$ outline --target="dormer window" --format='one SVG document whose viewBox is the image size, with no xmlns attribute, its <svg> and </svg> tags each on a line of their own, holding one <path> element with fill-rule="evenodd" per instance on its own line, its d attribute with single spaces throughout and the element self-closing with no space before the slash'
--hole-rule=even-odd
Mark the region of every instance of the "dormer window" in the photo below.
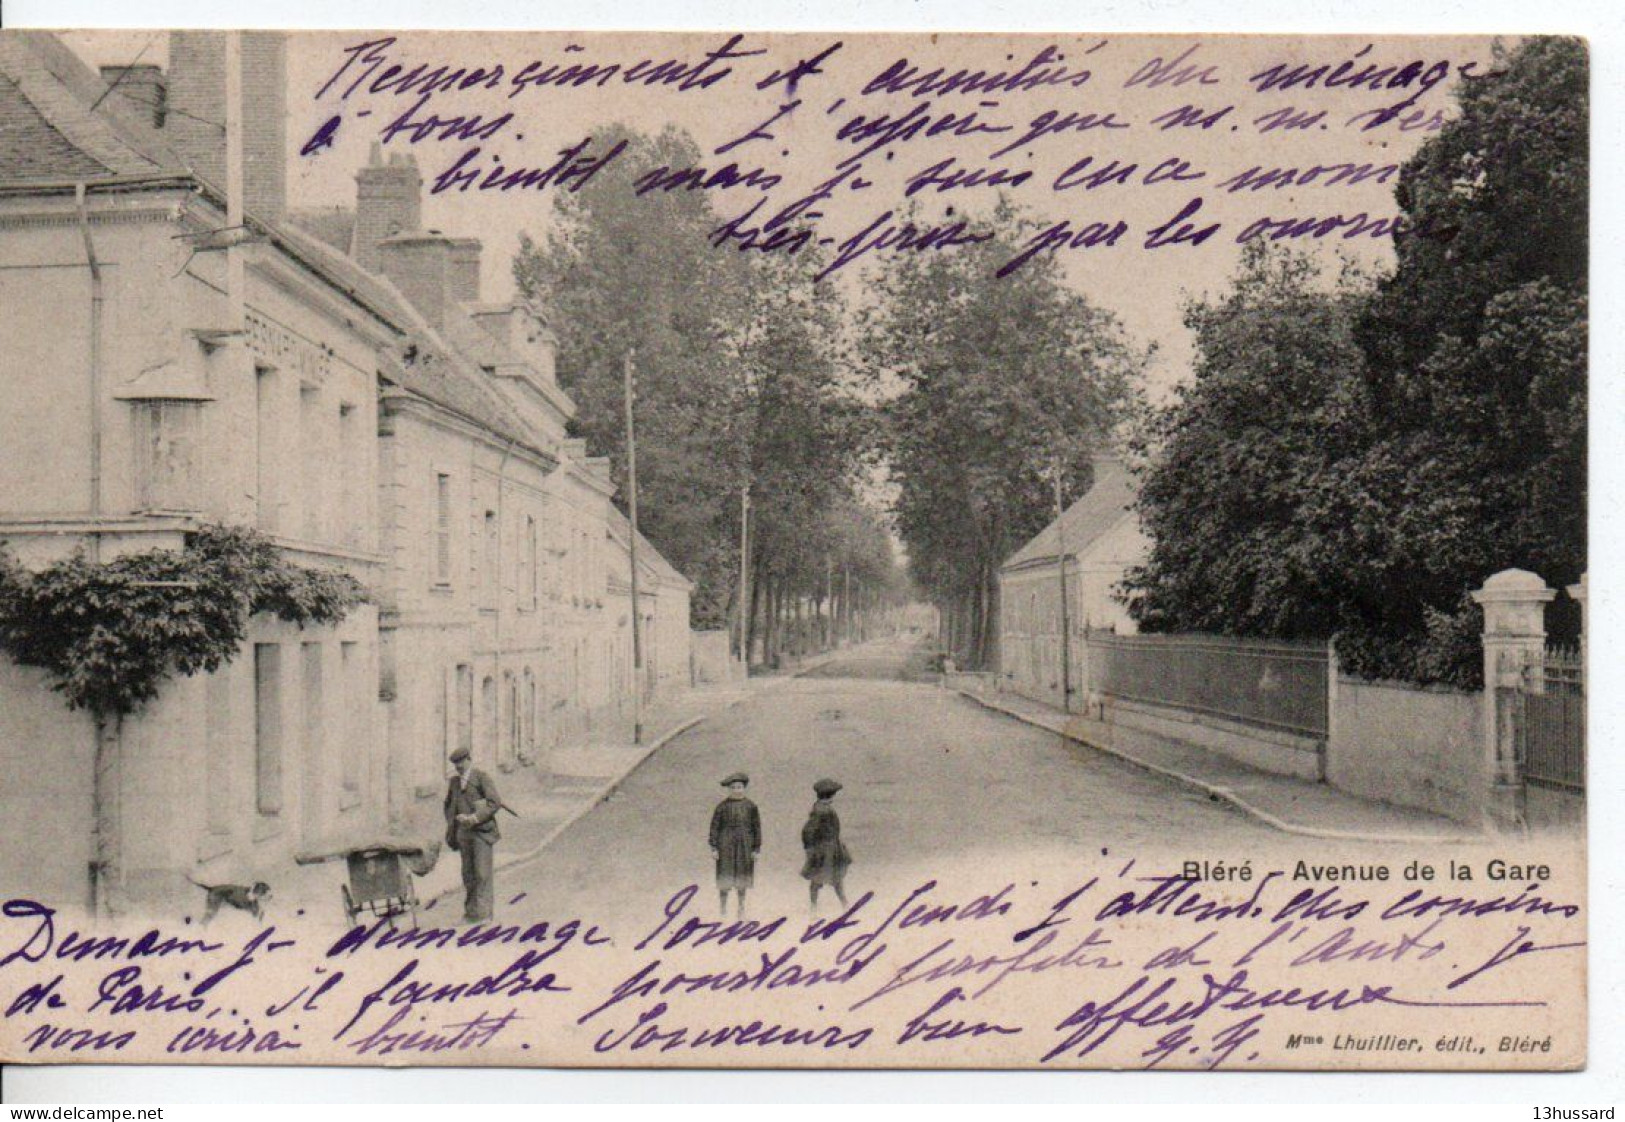
<svg viewBox="0 0 1625 1122">
<path fill-rule="evenodd" d="M 198 472 L 202 403 L 196 400 L 151 399 L 132 402 L 134 421 L 136 509 L 152 511 L 194 511 L 202 509 Z"/>
<path fill-rule="evenodd" d="M 114 388 L 113 397 L 126 402 L 130 409 L 133 462 L 134 509 L 142 511 L 198 512 L 204 508 L 200 471 L 203 405 L 214 398 L 209 389 L 208 357 L 214 349 L 198 334 L 178 355 L 146 368 Z"/>
</svg>

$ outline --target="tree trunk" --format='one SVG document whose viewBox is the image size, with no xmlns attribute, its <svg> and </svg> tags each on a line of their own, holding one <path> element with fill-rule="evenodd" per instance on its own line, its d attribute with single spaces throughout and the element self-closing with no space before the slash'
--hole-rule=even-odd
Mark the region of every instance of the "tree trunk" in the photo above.
<svg viewBox="0 0 1625 1122">
<path fill-rule="evenodd" d="M 764 657 L 769 666 L 777 667 L 779 656 L 779 622 L 778 618 L 779 596 L 776 580 L 770 579 L 766 592 L 766 604 L 764 646 Z"/>
<path fill-rule="evenodd" d="M 751 563 L 751 577 L 748 591 L 750 604 L 747 619 L 747 630 L 746 649 L 744 659 L 748 668 L 751 653 L 755 648 L 756 640 L 763 635 L 763 628 L 759 621 L 764 608 L 763 565 L 761 553 L 757 552 Z M 762 661 L 766 661 L 765 646 Z"/>
<path fill-rule="evenodd" d="M 122 808 L 122 718 L 97 716 L 94 725 L 94 747 L 92 793 L 94 836 L 91 875 L 91 901 L 94 914 L 103 917 L 117 917 L 126 911 Z"/>
</svg>

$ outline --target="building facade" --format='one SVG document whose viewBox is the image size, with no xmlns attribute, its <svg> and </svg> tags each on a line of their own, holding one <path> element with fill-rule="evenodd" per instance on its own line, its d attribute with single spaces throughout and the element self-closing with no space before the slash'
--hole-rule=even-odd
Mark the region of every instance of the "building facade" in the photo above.
<svg viewBox="0 0 1625 1122">
<path fill-rule="evenodd" d="M 206 522 L 257 526 L 300 565 L 346 571 L 370 587 L 382 572 L 377 513 L 377 355 L 400 335 L 385 311 L 362 297 L 341 263 L 279 227 L 274 213 L 252 217 L 253 245 L 215 249 L 228 216 L 219 190 L 192 172 L 186 154 L 132 113 L 90 110 L 105 84 L 53 37 L 9 32 L 0 42 L 0 114 L 7 123 L 0 206 L 0 380 L 16 407 L 0 415 L 0 539 L 21 563 L 35 568 L 78 551 L 104 561 L 121 553 L 182 546 L 186 531 Z M 118 726 L 107 802 L 116 812 L 124 883 L 98 887 L 133 894 L 174 889 L 184 871 L 219 881 L 229 870 L 275 864 L 333 830 L 377 825 L 385 769 L 380 755 L 376 610 L 362 605 L 338 627 L 303 630 L 259 616 L 239 657 L 214 675 L 173 681 L 157 700 Z M 69 712 L 36 672 L 7 663 L 0 667 L 0 803 L 7 820 L 51 825 L 12 833 L 6 875 L 28 875 L 30 884 L 1 886 L 71 902 L 89 892 L 95 815 L 89 804 L 96 731 L 88 716 Z"/>
<path fill-rule="evenodd" d="M 1143 562 L 1150 546 L 1131 507 L 1134 497 L 1131 478 L 1119 460 L 1103 458 L 1096 460 L 1093 484 L 1087 493 L 1013 555 L 1000 569 L 999 671 L 1002 687 L 1060 708 L 1078 708 L 1084 700 L 1088 670 L 1083 636 L 1091 630 L 1112 630 L 1126 635 L 1137 629 L 1114 590 L 1130 568 Z M 1067 598 L 1062 600 L 1063 573 Z"/>
<path fill-rule="evenodd" d="M 385 571 L 380 593 L 383 681 L 396 822 L 409 820 L 425 800 L 438 800 L 449 753 L 466 745 L 482 765 L 506 772 L 530 767 L 545 775 L 552 751 L 574 738 L 611 734 L 630 706 L 629 615 L 624 603 L 630 563 L 608 463 L 566 432 L 576 406 L 555 381 L 555 337 L 540 310 L 522 301 L 486 302 L 480 292 L 481 241 L 422 228 L 422 178 L 410 155 L 385 155 L 375 147 L 368 165 L 357 173 L 356 208 L 294 216 L 333 247 L 386 280 L 410 321 L 409 342 L 389 359 L 382 377 L 380 451 Z M 688 585 L 645 540 L 640 554 L 649 630 L 663 635 L 672 671 L 648 679 L 644 699 L 688 685 Z"/>
<path fill-rule="evenodd" d="M 353 574 L 370 596 L 337 627 L 303 629 L 258 616 L 239 655 L 217 673 L 167 681 L 158 699 L 118 724 L 108 799 L 92 807 L 97 731 L 89 716 L 69 712 L 41 673 L 0 658 L 0 814 L 44 827 L 15 833 L 0 892 L 67 902 L 109 892 L 94 864 L 96 830 L 117 829 L 123 897 L 159 896 L 272 871 L 302 851 L 340 845 L 437 814 L 449 752 L 466 744 L 485 767 L 545 771 L 549 752 L 569 739 L 602 731 L 627 703 L 613 586 L 626 563 L 609 467 L 564 430 L 574 407 L 553 376 L 553 336 L 535 308 L 479 301 L 479 241 L 421 229 L 417 168 L 379 156 L 359 172 L 355 212 L 285 214 L 282 42 L 276 34 L 242 36 L 246 216 L 237 231 L 218 181 L 223 121 L 225 34 L 193 32 L 172 37 L 169 71 L 97 75 L 49 34 L 0 36 L 0 382 L 22 407 L 0 413 L 0 542 L 27 567 L 81 552 L 94 559 L 184 544 L 188 531 L 209 523 L 256 526 L 294 563 Z M 686 667 L 687 585 L 647 547 L 663 665 Z M 687 684 L 675 671 L 656 678 L 660 689 Z"/>
</svg>

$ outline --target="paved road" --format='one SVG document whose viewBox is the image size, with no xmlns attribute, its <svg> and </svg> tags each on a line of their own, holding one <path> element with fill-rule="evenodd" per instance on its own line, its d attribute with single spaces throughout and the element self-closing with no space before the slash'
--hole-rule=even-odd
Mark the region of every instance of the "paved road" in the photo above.
<svg viewBox="0 0 1625 1122">
<path fill-rule="evenodd" d="M 640 916 L 687 882 L 699 883 L 709 904 L 711 879 L 706 832 L 722 776 L 739 769 L 751 774 L 750 796 L 761 808 L 765 838 L 752 910 L 806 910 L 798 834 L 813 800 L 812 783 L 826 774 L 846 784 L 836 803 L 855 862 L 849 886 L 890 888 L 929 877 L 990 888 L 1097 857 L 1102 848 L 1130 856 L 1155 851 L 1180 857 L 1255 854 L 1281 836 L 1184 787 L 991 712 L 923 680 L 922 662 L 905 644 L 865 647 L 700 724 L 656 753 L 612 795 L 559 838 L 540 858 L 499 876 L 499 902 L 525 892 L 522 904 L 502 910 L 507 915 L 629 909 Z"/>
</svg>

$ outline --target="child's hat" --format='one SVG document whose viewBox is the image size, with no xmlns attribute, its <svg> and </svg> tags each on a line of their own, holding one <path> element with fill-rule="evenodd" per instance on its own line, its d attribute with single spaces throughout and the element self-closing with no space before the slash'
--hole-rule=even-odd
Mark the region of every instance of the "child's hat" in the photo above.
<svg viewBox="0 0 1625 1122">
<path fill-rule="evenodd" d="M 747 775 L 742 772 L 735 772 L 720 782 L 722 786 L 727 787 L 731 786 L 736 783 L 748 786 L 749 780 Z"/>
<path fill-rule="evenodd" d="M 841 784 L 831 779 L 824 778 L 814 783 L 814 791 L 821 798 L 828 798 L 843 788 Z"/>
</svg>

